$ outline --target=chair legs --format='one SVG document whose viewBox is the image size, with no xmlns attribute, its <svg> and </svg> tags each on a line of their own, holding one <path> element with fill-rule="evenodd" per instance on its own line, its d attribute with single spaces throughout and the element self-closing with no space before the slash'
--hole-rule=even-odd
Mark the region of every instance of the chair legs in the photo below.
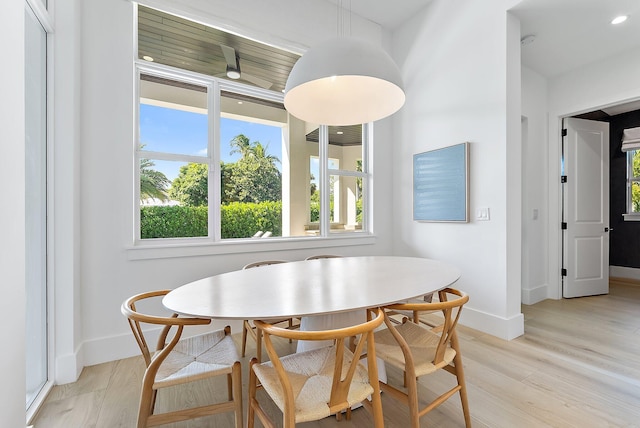
<svg viewBox="0 0 640 428">
<path fill-rule="evenodd" d="M 458 384 L 460 388 L 459 393 L 465 421 L 466 428 L 471 428 L 471 420 L 468 402 L 466 383 L 464 373 L 461 353 L 460 351 L 459 344 L 456 332 L 453 332 L 451 343 L 452 348 L 456 350 L 456 355 L 454 358 L 455 375 L 456 375 Z"/>
<path fill-rule="evenodd" d="M 240 361 L 236 361 L 233 366 L 231 375 L 233 387 L 232 396 L 234 404 L 235 428 L 243 428 L 243 418 L 242 395 L 242 383 L 241 374 L 242 370 Z"/>
<path fill-rule="evenodd" d="M 411 428 L 420 428 L 420 412 L 418 396 L 417 383 L 417 377 L 408 377 L 405 371 L 405 383 L 408 391 L 407 392 L 408 398 L 407 402 L 409 409 L 409 413 L 411 421 Z"/>
<path fill-rule="evenodd" d="M 409 410 L 410 424 L 412 428 L 420 428 L 420 418 L 440 405 L 457 392 L 459 393 L 463 411 L 466 427 L 471 428 L 471 420 L 461 355 L 458 351 L 452 365 L 443 368 L 456 377 L 458 385 L 441 395 L 428 405 L 422 409 L 419 407 L 418 386 L 418 378 L 405 373 L 405 384 L 406 392 L 398 389 L 388 384 L 380 383 L 380 388 L 391 396 L 407 405 Z"/>
<path fill-rule="evenodd" d="M 155 377 L 155 372 L 151 374 L 146 371 L 143 381 L 137 421 L 137 428 L 146 428 L 149 417 L 153 414 L 157 394 L 157 390 L 152 389 L 153 381 L 153 377 Z"/>
<path fill-rule="evenodd" d="M 262 343 L 262 339 L 260 331 L 251 325 L 248 320 L 244 320 L 243 324 L 242 347 L 242 357 L 245 357 L 246 353 L 247 336 L 250 335 L 252 336 L 256 343 L 256 356 L 259 362 L 261 362 Z"/>
<path fill-rule="evenodd" d="M 242 370 L 240 361 L 236 361 L 232 367 L 232 373 L 227 376 L 229 402 L 225 403 L 213 404 L 201 407 L 197 409 L 202 416 L 233 410 L 235 418 L 235 428 L 243 428 L 242 386 Z M 154 407 L 156 399 L 157 390 L 153 390 L 145 394 L 144 385 L 140 403 L 137 424 L 137 428 L 144 428 L 188 419 L 194 416 L 188 414 L 193 410 L 182 410 L 156 415 L 154 415 Z M 233 400 L 233 407 L 230 406 Z"/>
<path fill-rule="evenodd" d="M 257 400 L 258 379 L 253 369 L 254 364 L 260 364 L 255 356 L 250 362 L 249 372 L 248 397 L 248 415 L 247 428 L 254 428 L 256 415 L 265 428 L 275 428 L 275 424 L 270 419 L 264 411 Z"/>
<path fill-rule="evenodd" d="M 242 341 L 242 345 L 241 356 L 245 358 L 246 351 L 246 347 L 248 331 L 247 324 L 248 324 L 248 320 L 244 320 L 243 323 Z"/>
</svg>

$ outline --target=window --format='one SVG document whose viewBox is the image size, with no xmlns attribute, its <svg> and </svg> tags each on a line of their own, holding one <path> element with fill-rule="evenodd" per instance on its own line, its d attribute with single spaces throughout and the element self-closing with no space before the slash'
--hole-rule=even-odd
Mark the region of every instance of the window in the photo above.
<svg viewBox="0 0 640 428">
<path fill-rule="evenodd" d="M 136 242 L 215 241 L 242 239 L 326 236 L 335 233 L 362 232 L 367 178 L 364 126 L 359 125 L 341 130 L 302 122 L 288 115 L 282 104 L 282 95 L 191 73 L 172 70 L 162 66 L 140 63 L 138 67 L 138 139 L 136 143 L 137 187 Z M 328 199 L 320 198 L 324 191 Z"/>
<path fill-rule="evenodd" d="M 362 124 L 344 127 L 327 127 L 328 151 L 326 163 L 328 178 L 328 199 L 324 202 L 329 205 L 328 218 L 330 233 L 339 233 L 347 231 L 362 231 L 363 221 L 363 199 L 366 174 L 363 169 L 363 160 L 366 154 L 363 150 L 366 140 Z M 320 159 L 316 157 L 311 157 L 310 162 L 311 175 L 313 178 L 311 187 L 310 222 L 320 224 L 320 217 L 321 193 L 318 184 Z"/>
<path fill-rule="evenodd" d="M 25 259 L 27 268 L 25 272 L 26 320 L 25 344 L 26 352 L 26 407 L 28 416 L 34 414 L 51 384 L 49 379 L 50 361 L 49 355 L 50 351 L 48 322 L 52 314 L 48 311 L 47 250 L 48 236 L 47 213 L 47 154 L 48 138 L 47 121 L 48 117 L 47 58 L 47 43 L 48 33 L 51 29 L 51 21 L 49 16 L 39 3 L 26 2 L 25 7 L 25 193 L 26 216 L 25 221 Z"/>
<path fill-rule="evenodd" d="M 262 241 L 266 238 L 298 238 L 327 237 L 337 233 L 366 233 L 366 198 L 370 181 L 367 164 L 368 126 L 332 127 L 303 122 L 288 114 L 283 105 L 284 84 L 297 55 L 155 10 L 138 6 L 138 59 L 136 63 L 138 86 L 138 129 L 135 152 L 136 180 L 134 241 L 138 244 L 216 242 L 236 240 Z M 233 81 L 226 74 L 232 60 L 239 69 Z M 190 53 L 177 45 L 190 45 Z"/>
<path fill-rule="evenodd" d="M 640 216 L 640 150 L 627 151 L 627 215 L 633 215 Z"/>
</svg>

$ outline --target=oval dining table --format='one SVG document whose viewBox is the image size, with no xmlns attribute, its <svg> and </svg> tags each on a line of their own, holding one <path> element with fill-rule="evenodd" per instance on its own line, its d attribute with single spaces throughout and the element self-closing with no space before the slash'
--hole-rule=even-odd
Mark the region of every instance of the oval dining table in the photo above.
<svg viewBox="0 0 640 428">
<path fill-rule="evenodd" d="M 310 331 L 345 327 L 361 323 L 367 319 L 365 309 L 379 307 L 433 293 L 456 282 L 460 276 L 460 271 L 450 264 L 426 258 L 391 256 L 365 256 L 326 258 L 289 262 L 262 266 L 258 268 L 239 270 L 207 277 L 181 286 L 168 293 L 163 299 L 163 305 L 170 310 L 180 314 L 198 317 L 222 319 L 264 319 L 301 318 L 300 329 Z M 297 344 L 297 353 L 329 344 L 318 341 L 313 342 L 300 340 Z M 379 381 L 386 382 L 387 378 L 384 362 L 378 359 Z"/>
<path fill-rule="evenodd" d="M 302 317 L 334 314 L 369 308 L 374 308 L 432 293 L 453 284 L 460 276 L 460 271 L 450 264 L 426 258 L 391 256 L 361 256 L 295 261 L 224 273 L 200 279 L 178 287 L 166 295 L 162 302 L 167 309 L 183 315 L 220 319 L 260 319 Z"/>
<path fill-rule="evenodd" d="M 391 256 L 364 256 L 360 257 L 340 257 L 288 262 L 229 272 L 208 277 L 180 286 L 167 294 L 162 301 L 166 308 L 177 313 L 190 316 L 221 319 L 266 319 L 301 318 L 300 329 L 310 331 L 345 327 L 364 322 L 366 317 L 365 309 L 379 307 L 433 293 L 456 282 L 460 276 L 460 271 L 450 264 L 426 258 Z M 329 344 L 318 341 L 301 341 L 297 342 L 297 353 Z M 384 363 L 378 359 L 379 380 L 386 383 L 387 377 Z"/>
</svg>

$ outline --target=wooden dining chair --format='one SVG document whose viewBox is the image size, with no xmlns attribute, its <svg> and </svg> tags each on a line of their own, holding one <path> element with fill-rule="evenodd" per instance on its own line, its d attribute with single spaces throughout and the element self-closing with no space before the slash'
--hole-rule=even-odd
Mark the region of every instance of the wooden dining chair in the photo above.
<svg viewBox="0 0 640 428">
<path fill-rule="evenodd" d="M 260 332 L 258 331 L 250 320 L 243 320 L 242 346 L 241 353 L 242 357 L 245 357 L 246 353 L 246 345 L 248 336 L 252 337 L 256 343 L 256 356 L 259 362 L 261 361 L 262 351 L 262 341 Z M 243 269 L 257 268 L 258 267 L 276 264 L 285 263 L 288 261 L 282 260 L 266 260 L 246 264 Z M 293 318 L 284 318 L 286 319 L 269 320 L 273 324 L 278 324 L 287 323 L 287 329 L 295 329 L 299 328 L 299 322 L 295 322 Z"/>
<path fill-rule="evenodd" d="M 419 311 L 417 310 L 413 311 L 396 309 L 394 310 L 388 309 L 387 312 L 391 321 L 397 324 L 404 322 L 404 318 L 406 318 L 414 323 L 421 323 L 426 325 L 431 328 L 436 326 L 432 322 L 426 319 L 422 315 L 426 313 L 432 313 L 436 311 Z M 404 303 L 428 303 L 432 302 L 434 292 L 405 301 Z"/>
<path fill-rule="evenodd" d="M 428 302 L 393 304 L 385 308 L 385 323 L 388 328 L 375 332 L 376 355 L 390 365 L 405 372 L 405 388 L 401 389 L 388 384 L 381 383 L 381 389 L 408 406 L 412 428 L 420 427 L 419 419 L 458 392 L 461 400 L 466 427 L 471 427 L 471 422 L 459 342 L 456 333 L 456 327 L 463 306 L 469 299 L 468 295 L 456 289 L 447 288 L 437 293 L 440 301 Z M 420 409 L 419 405 L 417 381 L 419 377 L 436 373 L 440 368 L 454 375 L 457 379 L 456 386 L 442 393 L 428 405 Z M 391 321 L 389 314 L 395 311 L 407 311 L 411 312 L 438 311 L 443 315 L 437 326 L 431 328 L 421 323 L 409 322 L 406 317 L 400 325 Z"/>
<path fill-rule="evenodd" d="M 138 428 L 154 426 L 225 412 L 235 412 L 235 428 L 243 427 L 241 364 L 228 326 L 224 329 L 186 338 L 181 337 L 185 326 L 202 325 L 210 324 L 210 319 L 184 317 L 173 314 L 169 317 L 144 314 L 137 309 L 137 303 L 165 296 L 170 290 L 161 290 L 138 294 L 128 299 L 121 305 L 121 311 L 127 318 L 134 336 L 140 348 L 146 364 L 146 368 L 143 378 L 137 425 Z M 227 375 L 227 385 L 228 401 L 192 408 L 177 410 L 158 414 L 154 413 L 157 394 L 160 389 L 221 375 Z M 146 324 L 163 326 L 155 349 L 149 348 L 143 327 Z"/>
<path fill-rule="evenodd" d="M 315 260 L 319 259 L 336 258 L 342 258 L 343 256 L 338 255 L 322 254 L 320 255 L 315 255 L 305 258 L 305 260 Z"/>
<path fill-rule="evenodd" d="M 382 324 L 384 316 L 382 309 L 368 310 L 367 321 L 350 327 L 320 331 L 294 331 L 278 327 L 263 321 L 256 320 L 255 325 L 263 332 L 265 348 L 270 358 L 270 362 L 260 363 L 255 358 L 251 359 L 249 374 L 248 428 L 253 428 L 256 415 L 265 427 L 275 427 L 257 396 L 257 391 L 262 389 L 282 412 L 283 428 L 292 428 L 298 423 L 319 420 L 334 414 L 340 415 L 342 411 L 350 410 L 353 405 L 361 402 L 372 413 L 375 427 L 384 427 L 373 335 L 373 331 Z M 280 357 L 274 347 L 272 336 L 300 340 L 334 340 L 333 345 Z M 354 336 L 358 338 L 354 352 L 348 349 L 347 340 Z M 362 364 L 360 359 L 366 344 L 367 367 Z M 371 402 L 366 398 L 371 397 Z"/>
</svg>

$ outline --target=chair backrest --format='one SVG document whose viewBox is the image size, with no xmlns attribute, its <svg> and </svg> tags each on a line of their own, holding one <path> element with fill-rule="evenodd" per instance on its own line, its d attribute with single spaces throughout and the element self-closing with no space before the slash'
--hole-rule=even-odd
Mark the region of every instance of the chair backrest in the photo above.
<svg viewBox="0 0 640 428">
<path fill-rule="evenodd" d="M 305 260 L 328 259 L 326 258 L 341 258 L 344 256 L 336 255 L 331 255 L 327 254 L 325 255 L 315 255 L 307 257 Z"/>
<path fill-rule="evenodd" d="M 259 261 L 251 263 L 248 264 L 243 267 L 243 269 L 256 268 L 254 267 L 266 266 L 276 264 L 287 263 L 287 261 L 285 260 L 262 260 L 264 261 Z"/>
<path fill-rule="evenodd" d="M 262 331 L 265 348 L 276 371 L 286 397 L 287 402 L 294 403 L 292 386 L 271 340 L 271 336 L 300 340 L 322 341 L 327 340 L 334 340 L 335 360 L 330 397 L 327 404 L 331 409 L 334 405 L 338 407 L 346 402 L 350 386 L 365 345 L 367 345 L 367 356 L 368 370 L 372 377 L 368 381 L 373 384 L 378 382 L 373 331 L 382 324 L 384 317 L 384 311 L 379 308 L 367 311 L 367 322 L 349 327 L 330 330 L 316 331 L 307 331 L 293 330 L 277 327 L 261 320 L 254 320 L 256 327 Z M 346 341 L 352 340 L 355 336 L 357 343 L 353 352 L 354 357 L 350 363 L 347 372 L 343 373 L 343 363 L 345 359 Z"/>
<path fill-rule="evenodd" d="M 447 288 L 437 292 L 440 301 L 412 303 L 401 303 L 389 305 L 384 308 L 390 311 L 411 311 L 415 314 L 420 312 L 429 311 L 441 311 L 443 315 L 443 320 L 430 331 L 441 335 L 434 355 L 433 365 L 442 363 L 446 349 L 450 342 L 455 339 L 455 328 L 459 319 L 463 305 L 468 302 L 469 296 L 464 292 L 451 288 Z M 398 342 L 402 349 L 406 359 L 410 354 L 410 349 L 402 337 L 396 330 L 393 323 L 385 311 L 385 323 Z M 448 296 L 456 296 L 452 301 Z"/>
<path fill-rule="evenodd" d="M 168 353 L 173 349 L 180 339 L 184 326 L 189 325 L 203 325 L 210 324 L 211 319 L 195 318 L 180 318 L 175 313 L 167 317 L 145 314 L 137 310 L 136 303 L 154 298 L 162 297 L 172 290 L 158 290 L 139 294 L 131 297 L 124 301 L 121 307 L 122 314 L 127 318 L 134 336 L 141 350 L 147 366 L 151 364 L 152 359 L 157 360 L 161 362 Z M 162 351 L 155 358 L 149 347 L 142 328 L 142 324 L 165 325 L 158 339 L 155 351 Z M 167 338 L 172 327 L 176 327 L 176 331 L 167 345 Z"/>
</svg>

